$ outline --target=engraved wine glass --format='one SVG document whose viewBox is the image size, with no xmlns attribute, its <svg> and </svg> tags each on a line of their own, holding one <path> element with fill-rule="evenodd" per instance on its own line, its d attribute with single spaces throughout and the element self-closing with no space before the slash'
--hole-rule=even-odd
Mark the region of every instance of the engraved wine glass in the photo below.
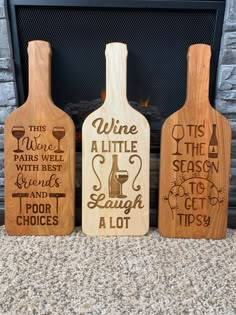
<svg viewBox="0 0 236 315">
<path fill-rule="evenodd" d="M 52 131 L 53 136 L 58 140 L 58 146 L 57 150 L 53 151 L 56 153 L 64 153 L 64 151 L 60 149 L 60 141 L 65 135 L 65 128 L 63 127 L 54 127 Z"/>
<path fill-rule="evenodd" d="M 127 196 L 122 193 L 122 189 L 123 185 L 128 179 L 128 172 L 125 170 L 117 170 L 115 173 L 115 177 L 116 181 L 120 184 L 120 194 L 119 194 L 115 197 L 120 198 L 126 198 Z"/>
<path fill-rule="evenodd" d="M 19 148 L 19 140 L 24 136 L 25 132 L 25 128 L 22 126 L 13 126 L 12 129 L 12 134 L 17 140 L 17 149 L 13 150 L 13 152 L 20 153 L 25 152 Z"/>
<path fill-rule="evenodd" d="M 179 152 L 179 144 L 180 140 L 182 140 L 184 136 L 184 130 L 182 125 L 177 125 L 179 124 L 175 125 L 174 124 L 172 131 L 172 138 L 175 139 L 176 143 L 177 143 L 177 147 L 176 152 L 171 155 L 181 155 L 183 154 Z"/>
</svg>

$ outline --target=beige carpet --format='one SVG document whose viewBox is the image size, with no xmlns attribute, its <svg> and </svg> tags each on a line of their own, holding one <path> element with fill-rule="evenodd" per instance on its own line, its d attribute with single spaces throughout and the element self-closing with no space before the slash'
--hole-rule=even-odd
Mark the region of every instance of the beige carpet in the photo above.
<svg viewBox="0 0 236 315">
<path fill-rule="evenodd" d="M 167 239 L 160 237 L 156 229 L 152 229 L 146 237 L 87 237 L 77 228 L 72 235 L 64 237 L 7 237 L 4 227 L 0 227 L 0 315 L 49 315 L 96 314 L 121 315 L 142 314 L 146 315 L 159 314 L 181 314 L 231 315 L 236 314 L 236 230 L 228 230 L 227 239 L 218 241 L 208 240 L 193 240 Z"/>
</svg>

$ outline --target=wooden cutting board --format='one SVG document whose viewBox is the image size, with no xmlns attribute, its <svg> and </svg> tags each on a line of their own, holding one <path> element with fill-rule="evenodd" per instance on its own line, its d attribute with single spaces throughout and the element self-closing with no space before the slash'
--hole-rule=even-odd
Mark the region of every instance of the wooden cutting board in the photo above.
<svg viewBox="0 0 236 315">
<path fill-rule="evenodd" d="M 102 106 L 87 117 L 82 127 L 82 228 L 85 233 L 91 235 L 144 235 L 149 230 L 149 169 L 150 129 L 146 118 L 131 107 L 127 101 L 126 94 L 126 71 L 127 49 L 126 45 L 121 43 L 111 43 L 106 46 L 106 100 Z"/>
<path fill-rule="evenodd" d="M 229 175 L 230 165 L 231 128 L 227 120 L 219 113 L 211 107 L 208 97 L 209 91 L 209 72 L 211 52 L 209 45 L 198 44 L 190 46 L 188 53 L 187 96 L 184 106 L 166 120 L 162 128 L 161 139 L 159 204 L 159 230 L 162 235 L 168 237 L 197 238 L 205 238 L 220 239 L 226 235 L 228 207 Z"/>
<path fill-rule="evenodd" d="M 7 118 L 5 125 L 4 132 L 5 176 L 5 223 L 8 234 L 13 235 L 64 235 L 72 232 L 74 225 L 74 188 L 75 180 L 74 176 L 75 160 L 75 135 L 74 124 L 70 117 L 52 103 L 50 93 L 51 69 L 51 51 L 49 43 L 42 41 L 31 41 L 28 46 L 29 64 L 29 93 L 27 101 Z"/>
</svg>

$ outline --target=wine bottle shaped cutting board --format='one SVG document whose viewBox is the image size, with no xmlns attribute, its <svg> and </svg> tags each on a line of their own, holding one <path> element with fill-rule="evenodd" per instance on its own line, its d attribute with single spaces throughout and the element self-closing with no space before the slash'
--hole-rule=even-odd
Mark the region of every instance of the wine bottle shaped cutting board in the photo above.
<svg viewBox="0 0 236 315">
<path fill-rule="evenodd" d="M 209 88 L 209 72 L 211 52 L 209 45 L 198 44 L 190 46 L 188 53 L 187 96 L 184 106 L 166 120 L 162 128 L 161 139 L 160 172 L 159 207 L 159 230 L 162 235 L 168 237 L 197 238 L 206 238 L 219 239 L 225 236 L 227 224 L 229 177 L 230 162 L 231 130 L 229 123 L 222 115 L 212 108 L 208 100 Z"/>
<path fill-rule="evenodd" d="M 126 71 L 127 49 L 126 45 L 121 43 L 111 43 L 106 46 L 106 99 L 103 105 L 87 117 L 82 128 L 82 228 L 85 233 L 91 235 L 143 235 L 148 231 L 149 225 L 149 163 L 150 129 L 146 118 L 135 110 L 128 104 L 126 96 Z"/>
<path fill-rule="evenodd" d="M 11 235 L 64 235 L 72 232 L 74 225 L 74 195 L 75 139 L 74 124 L 70 117 L 52 103 L 50 95 L 50 76 L 51 51 L 49 43 L 42 41 L 33 41 L 28 44 L 29 68 L 29 93 L 27 101 L 7 118 L 4 130 L 5 176 L 5 223 L 7 232 Z"/>
</svg>

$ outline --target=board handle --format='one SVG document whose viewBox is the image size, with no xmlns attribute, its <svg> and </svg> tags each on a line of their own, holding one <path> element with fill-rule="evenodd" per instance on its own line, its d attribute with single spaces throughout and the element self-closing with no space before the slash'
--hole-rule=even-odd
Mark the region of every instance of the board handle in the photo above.
<svg viewBox="0 0 236 315">
<path fill-rule="evenodd" d="M 28 101 L 40 99 L 42 103 L 44 99 L 50 98 L 51 101 L 51 48 L 49 42 L 38 40 L 28 42 L 28 62 L 29 88 Z"/>
<path fill-rule="evenodd" d="M 209 78 L 210 70 L 211 48 L 209 45 L 201 44 L 194 44 L 189 47 L 188 52 L 187 58 L 188 62 L 187 73 L 187 84 L 186 103 L 192 104 L 194 102 L 195 106 L 203 104 L 209 103 Z"/>
<path fill-rule="evenodd" d="M 123 105 L 124 101 L 127 102 L 126 90 L 127 80 L 127 57 L 128 53 L 126 44 L 117 42 L 113 42 L 106 45 L 106 49 L 105 53 L 106 59 L 106 97 L 105 104 L 107 100 L 109 103 Z"/>
</svg>

